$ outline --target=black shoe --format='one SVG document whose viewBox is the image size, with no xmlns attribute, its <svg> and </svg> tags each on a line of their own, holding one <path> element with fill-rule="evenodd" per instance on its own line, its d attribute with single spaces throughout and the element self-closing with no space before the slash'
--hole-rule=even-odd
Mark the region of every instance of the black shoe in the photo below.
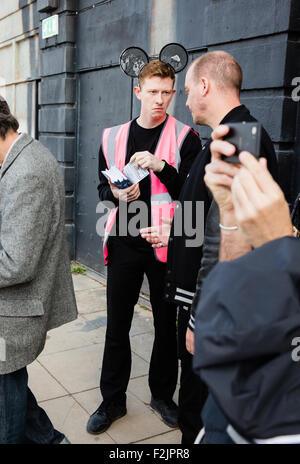
<svg viewBox="0 0 300 464">
<path fill-rule="evenodd" d="M 114 421 L 126 415 L 127 411 L 125 405 L 123 405 L 112 403 L 106 405 L 102 402 L 98 408 L 90 417 L 87 424 L 87 431 L 91 434 L 99 434 L 105 432 L 110 426 Z"/>
<path fill-rule="evenodd" d="M 162 419 L 164 423 L 170 427 L 174 428 L 178 427 L 178 406 L 171 400 L 167 400 L 169 401 L 164 400 L 154 399 L 152 396 L 151 400 L 150 405 L 152 409 L 153 409 L 160 414 Z"/>
</svg>

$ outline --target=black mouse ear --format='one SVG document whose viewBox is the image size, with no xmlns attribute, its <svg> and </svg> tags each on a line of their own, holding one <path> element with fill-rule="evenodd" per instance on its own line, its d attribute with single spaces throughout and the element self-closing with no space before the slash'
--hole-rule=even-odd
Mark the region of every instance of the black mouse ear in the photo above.
<svg viewBox="0 0 300 464">
<path fill-rule="evenodd" d="M 142 68 L 149 62 L 149 58 L 146 52 L 142 49 L 138 47 L 129 47 L 122 52 L 120 56 L 120 66 L 124 73 L 131 77 L 137 78 Z"/>
<path fill-rule="evenodd" d="M 161 50 L 159 56 L 159 60 L 164 62 L 168 64 L 173 68 L 175 73 L 182 71 L 186 66 L 188 62 L 188 54 L 185 48 L 181 45 L 177 43 L 171 43 L 164 46 Z"/>
</svg>

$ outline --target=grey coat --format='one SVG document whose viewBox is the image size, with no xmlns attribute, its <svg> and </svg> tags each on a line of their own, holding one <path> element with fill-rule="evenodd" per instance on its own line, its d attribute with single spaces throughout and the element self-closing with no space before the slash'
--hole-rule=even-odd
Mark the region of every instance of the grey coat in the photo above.
<svg viewBox="0 0 300 464">
<path fill-rule="evenodd" d="M 15 144 L 5 160 L 0 173 L 0 374 L 12 372 L 30 364 L 43 350 L 47 331 L 77 318 L 77 310 L 65 237 L 64 220 L 64 185 L 59 165 L 49 151 L 37 141 L 24 134 Z"/>
</svg>

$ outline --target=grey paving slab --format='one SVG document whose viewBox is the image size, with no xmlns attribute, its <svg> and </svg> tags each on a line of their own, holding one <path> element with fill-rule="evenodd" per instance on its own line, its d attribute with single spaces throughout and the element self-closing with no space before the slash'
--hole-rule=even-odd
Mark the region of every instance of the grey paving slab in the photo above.
<svg viewBox="0 0 300 464">
<path fill-rule="evenodd" d="M 97 387 L 99 385 L 100 371 L 103 355 L 104 344 L 101 343 L 56 353 L 38 357 L 41 365 L 45 367 L 70 393 L 78 392 Z M 131 378 L 138 377 L 144 375 L 148 372 L 148 364 L 141 358 L 133 353 L 132 358 L 132 363 Z"/>
<path fill-rule="evenodd" d="M 138 377 L 143 376 L 146 374 L 148 374 L 149 366 L 147 362 L 146 362 L 141 358 L 133 353 L 132 354 L 132 365 L 130 378 L 134 378 Z"/>
<path fill-rule="evenodd" d="M 78 392 L 96 387 L 99 385 L 100 370 L 104 345 L 102 344 L 96 344 L 87 346 L 42 356 L 38 358 L 40 362 L 64 387 L 68 392 L 73 393 Z"/>
<path fill-rule="evenodd" d="M 136 305 L 133 319 L 130 332 L 130 336 L 133 336 L 141 334 L 148 333 L 152 334 L 152 340 L 153 338 L 154 330 L 153 323 L 153 319 L 152 312 L 139 305 Z"/>
<path fill-rule="evenodd" d="M 141 377 L 130 379 L 128 386 L 128 391 L 135 396 L 141 401 L 145 404 L 149 405 L 151 400 L 151 393 L 148 384 L 148 376 L 146 375 Z M 173 398 L 177 405 L 178 404 L 179 384 L 177 384 L 175 392 Z"/>
<path fill-rule="evenodd" d="M 28 383 L 30 388 L 34 394 L 38 402 L 40 401 L 47 400 L 67 395 L 68 393 L 46 370 L 43 366 L 40 365 L 38 361 L 35 361 L 27 367 L 28 373 Z"/>
<path fill-rule="evenodd" d="M 102 326 L 103 327 L 96 326 L 80 315 L 76 320 L 48 332 L 45 347 L 41 355 L 39 356 L 43 357 L 48 354 L 55 353 L 72 349 L 104 342 L 106 328 Z"/>
<path fill-rule="evenodd" d="M 100 311 L 106 311 L 106 288 L 102 286 L 102 285 L 98 283 L 98 287 L 91 289 L 82 290 L 76 292 L 76 299 L 78 307 L 79 314 L 94 313 Z"/>
<path fill-rule="evenodd" d="M 133 352 L 149 363 L 150 363 L 151 356 L 153 344 L 153 334 L 151 333 L 143 333 L 138 335 L 132 336 L 130 340 L 132 352 Z"/>
<path fill-rule="evenodd" d="M 151 322 L 153 328 L 153 318 L 152 313 L 151 306 L 147 306 L 141 303 L 139 303 L 135 306 L 134 311 L 135 316 L 139 316 Z"/>
<path fill-rule="evenodd" d="M 128 391 L 138 398 L 141 401 L 145 404 L 149 404 L 151 399 L 151 395 L 148 383 L 148 375 L 132 379 L 130 379 L 128 386 Z"/>
<path fill-rule="evenodd" d="M 90 435 L 86 430 L 86 426 L 89 416 L 85 410 L 76 402 L 74 398 L 70 396 L 66 396 L 61 398 L 40 403 L 41 407 L 47 412 L 55 428 L 64 433 L 72 444 L 115 444 L 114 440 L 106 433 L 96 436 Z"/>
<path fill-rule="evenodd" d="M 102 286 L 104 289 L 105 287 L 95 280 L 85 275 L 77 274 L 73 274 L 73 282 L 75 291 L 78 292 L 84 290 L 97 289 Z"/>
<path fill-rule="evenodd" d="M 97 311 L 99 312 L 83 314 L 82 317 L 86 320 L 90 322 L 95 329 L 96 330 L 100 328 L 104 328 L 106 331 L 106 324 L 107 320 L 106 311 L 105 313 L 102 311 Z"/>
<path fill-rule="evenodd" d="M 72 396 L 76 399 L 76 400 L 86 411 L 90 416 L 98 407 L 102 401 L 102 397 L 99 386 L 98 388 L 91 389 L 87 391 L 77 393 Z"/>
<path fill-rule="evenodd" d="M 154 333 L 152 312 L 143 308 L 136 304 L 130 332 L 130 336 L 133 336 L 146 333 Z M 93 323 L 95 328 L 103 326 L 106 327 L 107 318 L 106 313 L 106 307 L 104 311 L 91 312 L 89 313 L 84 311 L 81 315 L 83 318 Z"/>
<path fill-rule="evenodd" d="M 181 433 L 179 429 L 177 429 L 170 432 L 165 433 L 157 435 L 147 439 L 136 442 L 136 443 L 140 445 L 147 444 L 181 444 Z"/>
</svg>

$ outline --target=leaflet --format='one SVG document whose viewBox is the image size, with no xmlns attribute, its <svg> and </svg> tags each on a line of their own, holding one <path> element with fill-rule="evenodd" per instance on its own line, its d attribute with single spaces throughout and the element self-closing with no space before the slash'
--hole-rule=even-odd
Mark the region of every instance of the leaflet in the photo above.
<svg viewBox="0 0 300 464">
<path fill-rule="evenodd" d="M 123 189 L 128 187 L 139 182 L 147 176 L 149 175 L 149 171 L 145 169 L 141 168 L 136 169 L 135 163 L 128 163 L 124 168 L 122 173 L 114 164 L 110 169 L 102 170 L 103 175 L 119 188 Z"/>
</svg>

